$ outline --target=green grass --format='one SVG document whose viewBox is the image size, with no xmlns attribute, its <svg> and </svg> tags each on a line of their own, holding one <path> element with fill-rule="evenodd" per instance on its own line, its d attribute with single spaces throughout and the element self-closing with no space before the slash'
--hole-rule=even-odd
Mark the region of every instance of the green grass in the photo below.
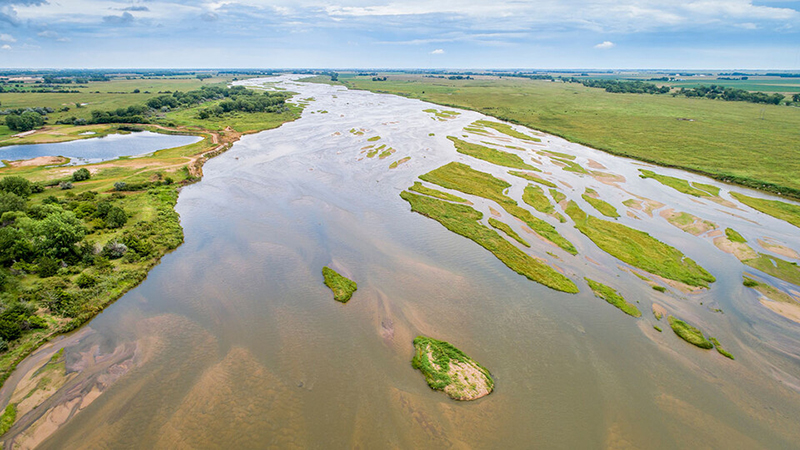
<svg viewBox="0 0 800 450">
<path fill-rule="evenodd" d="M 382 138 L 379 136 L 374 136 L 367 139 L 368 142 L 374 142 L 379 140 Z"/>
<path fill-rule="evenodd" d="M 211 116 L 206 119 L 199 119 L 197 115 L 200 109 L 207 108 L 219 102 L 208 102 L 195 107 L 185 108 L 167 113 L 163 121 L 172 123 L 178 126 L 199 127 L 209 130 L 221 131 L 228 127 L 242 133 L 251 133 L 276 128 L 286 122 L 294 120 L 300 117 L 303 108 L 287 103 L 287 111 L 283 113 L 252 112 L 236 112 L 226 113 L 219 116 Z"/>
<path fill-rule="evenodd" d="M 621 217 L 615 207 L 608 203 L 598 198 L 597 197 L 597 192 L 590 188 L 586 188 L 585 193 L 581 195 L 583 199 L 592 206 L 598 211 L 605 216 L 613 218 Z"/>
<path fill-rule="evenodd" d="M 712 186 L 699 183 L 694 183 L 690 184 L 688 181 L 679 178 L 661 175 L 649 170 L 639 169 L 641 173 L 640 177 L 646 179 L 651 178 L 666 186 L 670 187 L 682 193 L 697 197 L 703 197 L 716 196 L 720 190 Z M 704 185 L 706 188 L 712 188 L 716 189 L 715 194 L 699 188 Z"/>
<path fill-rule="evenodd" d="M 393 162 L 389 165 L 389 169 L 394 169 L 398 167 L 398 166 L 407 162 L 412 158 L 409 155 L 398 160 Z"/>
<path fill-rule="evenodd" d="M 573 155 L 554 151 L 547 150 L 543 150 L 542 153 L 543 153 L 563 159 L 570 160 L 575 160 L 577 156 Z"/>
<path fill-rule="evenodd" d="M 624 262 L 654 274 L 693 286 L 707 287 L 709 282 L 714 282 L 715 278 L 691 259 L 678 250 L 654 238 L 647 233 L 633 229 L 621 224 L 596 218 L 583 212 L 574 201 L 570 201 L 565 211 L 573 220 L 578 229 L 604 251 Z"/>
<path fill-rule="evenodd" d="M 555 158 L 555 157 L 550 160 L 563 164 L 562 170 L 582 174 L 589 174 L 589 172 L 576 162 L 565 159 Z"/>
<path fill-rule="evenodd" d="M 556 190 L 557 189 L 550 189 L 549 191 L 552 197 L 556 203 L 560 203 L 561 202 L 567 198 L 566 195 L 561 192 Z"/>
<path fill-rule="evenodd" d="M 668 316 L 668 321 L 675 334 L 679 336 L 682 339 L 691 344 L 703 349 L 711 349 L 714 345 L 705 338 L 700 330 L 688 324 L 687 323 L 672 316 Z"/>
<path fill-rule="evenodd" d="M 461 203 L 468 203 L 467 200 L 449 193 L 442 192 L 435 189 L 429 188 L 423 185 L 417 181 L 414 185 L 408 188 L 408 190 L 433 197 L 445 200 Z"/>
<path fill-rule="evenodd" d="M 447 188 L 495 201 L 505 209 L 508 213 L 524 222 L 534 231 L 571 254 L 577 254 L 577 251 L 571 243 L 560 235 L 553 226 L 543 220 L 536 218 L 527 210 L 518 206 L 515 201 L 503 194 L 504 190 L 508 188 L 510 184 L 489 174 L 475 170 L 464 164 L 456 162 L 452 162 L 419 177 L 423 180 Z"/>
<path fill-rule="evenodd" d="M 334 270 L 326 266 L 322 270 L 325 285 L 330 288 L 334 295 L 334 299 L 342 303 L 347 303 L 357 289 L 357 283 L 341 275 Z"/>
<path fill-rule="evenodd" d="M 578 288 L 570 279 L 558 272 L 543 261 L 532 257 L 503 238 L 495 231 L 479 223 L 483 216 L 480 212 L 467 206 L 452 203 L 403 191 L 400 196 L 409 203 L 413 211 L 435 220 L 451 231 L 472 240 L 492 253 L 513 271 L 530 279 L 553 289 L 569 293 L 578 293 Z"/>
<path fill-rule="evenodd" d="M 489 224 L 494 228 L 502 231 L 525 247 L 530 247 L 530 244 L 528 243 L 513 230 L 510 226 L 503 222 L 493 218 L 489 218 Z"/>
<path fill-rule="evenodd" d="M 652 289 L 659 292 L 664 293 L 665 293 L 667 289 L 663 286 L 657 285 L 656 286 L 652 286 Z"/>
<path fill-rule="evenodd" d="M 541 178 L 537 175 L 526 172 L 515 171 L 513 170 L 508 173 L 517 177 L 525 179 L 548 187 L 555 188 L 558 186 L 553 183 L 548 181 Z M 538 169 L 535 169 L 534 172 L 542 172 Z"/>
<path fill-rule="evenodd" d="M 522 198 L 525 203 L 531 206 L 538 211 L 552 216 L 562 222 L 566 222 L 566 219 L 559 213 L 555 209 L 541 187 L 532 185 L 529 185 L 525 187 Z"/>
<path fill-rule="evenodd" d="M 746 276 L 743 276 L 743 285 L 747 287 L 752 288 L 771 300 L 781 302 L 792 304 L 798 304 L 796 299 L 788 294 L 766 283 L 759 282 Z"/>
<path fill-rule="evenodd" d="M 0 436 L 4 435 L 11 427 L 14 423 L 16 419 L 17 411 L 15 404 L 8 404 L 3 413 L 0 417 Z"/>
<path fill-rule="evenodd" d="M 403 95 L 439 104 L 474 110 L 507 121 L 517 123 L 615 154 L 671 167 L 678 167 L 751 187 L 800 196 L 800 149 L 797 145 L 797 131 L 800 127 L 800 108 L 713 100 L 678 96 L 610 93 L 578 84 L 533 80 L 484 78 L 472 80 L 454 80 L 427 78 L 416 75 L 396 75 L 384 82 L 373 82 L 367 77 L 357 77 L 347 80 L 348 87 Z M 695 121 L 678 120 L 689 117 Z"/>
<path fill-rule="evenodd" d="M 653 327 L 656 331 L 661 332 L 662 332 L 662 330 L 659 326 L 655 325 L 653 325 Z"/>
<path fill-rule="evenodd" d="M 710 337 L 710 341 L 711 341 L 718 352 L 720 354 L 732 360 L 735 360 L 734 356 L 723 348 L 717 339 L 713 337 Z"/>
<path fill-rule="evenodd" d="M 524 162 L 518 155 L 467 142 L 452 136 L 447 137 L 454 143 L 458 152 L 479 159 L 501 166 L 520 169 L 536 170 L 534 167 Z"/>
<path fill-rule="evenodd" d="M 800 227 L 800 206 L 775 200 L 769 200 L 752 197 L 736 192 L 730 192 L 735 199 L 748 206 L 761 212 L 785 221 L 797 227 Z"/>
<path fill-rule="evenodd" d="M 747 241 L 746 239 L 742 237 L 739 233 L 731 228 L 726 228 L 725 231 L 726 237 L 732 242 L 742 243 L 746 243 Z"/>
<path fill-rule="evenodd" d="M 744 264 L 787 282 L 800 286 L 800 268 L 796 263 L 787 261 L 770 255 L 759 253 L 758 258 L 749 259 L 742 261 Z"/>
<path fill-rule="evenodd" d="M 489 393 L 493 390 L 494 381 L 488 369 L 478 363 L 448 342 L 438 340 L 423 336 L 417 336 L 414 340 L 415 354 L 412 360 L 412 367 L 421 371 L 430 387 L 435 390 L 443 391 L 455 400 L 470 400 L 477 398 L 478 390 L 486 388 Z M 474 380 L 464 380 L 464 371 L 450 366 L 469 366 L 479 372 L 482 379 Z M 481 383 L 481 386 L 467 384 L 470 382 Z"/>
<path fill-rule="evenodd" d="M 512 129 L 511 125 L 503 123 L 499 123 L 491 121 L 484 120 L 479 120 L 473 124 L 493 129 L 501 133 L 511 137 L 529 141 L 537 142 L 541 142 L 541 139 L 534 137 L 529 136 L 525 134 Z"/>
<path fill-rule="evenodd" d="M 615 290 L 608 286 L 588 278 L 584 278 L 595 295 L 597 297 L 602 299 L 629 315 L 635 317 L 641 317 L 641 313 L 635 305 L 629 303 Z"/>
</svg>

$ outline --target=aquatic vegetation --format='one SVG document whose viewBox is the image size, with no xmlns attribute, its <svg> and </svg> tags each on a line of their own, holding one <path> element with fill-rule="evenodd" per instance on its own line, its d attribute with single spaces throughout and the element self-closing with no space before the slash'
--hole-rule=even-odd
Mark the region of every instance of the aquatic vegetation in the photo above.
<svg viewBox="0 0 800 450">
<path fill-rule="evenodd" d="M 512 129 L 511 125 L 503 123 L 494 122 L 486 120 L 481 120 L 474 122 L 474 126 L 475 125 L 481 126 L 493 129 L 499 132 L 508 136 L 524 140 L 536 142 L 541 142 L 541 139 L 534 137 L 529 136 L 525 134 Z"/>
<path fill-rule="evenodd" d="M 492 253 L 512 270 L 530 279 L 553 289 L 569 293 L 578 293 L 578 288 L 571 280 L 548 265 L 544 261 L 534 258 L 510 243 L 493 230 L 479 223 L 483 216 L 481 212 L 467 206 L 448 202 L 403 191 L 400 195 L 404 200 L 408 201 L 413 211 L 438 221 L 449 230 L 474 241 Z"/>
<path fill-rule="evenodd" d="M 531 206 L 538 211 L 552 216 L 562 222 L 562 223 L 567 221 L 560 213 L 556 212 L 555 207 L 552 205 L 541 187 L 532 185 L 529 185 L 525 187 L 522 198 L 525 203 Z"/>
<path fill-rule="evenodd" d="M 442 110 L 442 111 L 435 109 L 431 108 L 423 110 L 423 112 L 429 113 L 434 115 L 436 119 L 445 120 L 452 119 L 460 115 L 460 113 L 455 111 Z"/>
<path fill-rule="evenodd" d="M 769 200 L 752 197 L 732 191 L 731 194 L 735 199 L 748 206 L 761 212 L 785 221 L 797 227 L 800 227 L 800 206 L 776 200 Z"/>
<path fill-rule="evenodd" d="M 720 354 L 732 360 L 735 360 L 734 356 L 723 348 L 717 339 L 713 337 L 709 337 L 710 341 L 714 344 L 714 346 L 718 352 Z"/>
<path fill-rule="evenodd" d="M 653 287 L 652 285 L 652 289 L 662 293 L 665 293 L 667 289 L 666 288 L 666 287 L 658 285 L 654 285 Z"/>
<path fill-rule="evenodd" d="M 374 142 L 379 140 L 382 138 L 379 136 L 374 136 L 367 139 L 368 142 Z"/>
<path fill-rule="evenodd" d="M 595 295 L 595 296 L 604 300 L 629 315 L 635 317 L 641 317 L 641 313 L 636 306 L 628 302 L 615 290 L 608 286 L 588 278 L 584 278 Z"/>
<path fill-rule="evenodd" d="M 747 241 L 746 239 L 741 236 L 741 234 L 740 234 L 731 228 L 726 228 L 725 231 L 726 236 L 731 242 L 742 243 L 746 243 Z"/>
<path fill-rule="evenodd" d="M 698 197 L 709 197 L 718 195 L 719 189 L 713 186 L 695 182 L 690 184 L 690 182 L 686 180 L 674 177 L 658 174 L 652 171 L 643 169 L 638 169 L 641 172 L 640 177 L 644 179 L 651 178 L 666 186 L 670 187 L 682 193 Z"/>
<path fill-rule="evenodd" d="M 743 285 L 747 287 L 752 288 L 769 299 L 775 301 L 789 304 L 800 305 L 800 302 L 790 295 L 780 290 L 769 284 L 757 281 L 744 275 L 743 277 Z"/>
<path fill-rule="evenodd" d="M 357 283 L 341 275 L 334 270 L 326 266 L 322 270 L 325 285 L 330 288 L 334 295 L 334 300 L 345 303 L 351 299 L 353 293 L 357 290 Z"/>
<path fill-rule="evenodd" d="M 713 348 L 713 344 L 705 338 L 700 330 L 690 325 L 683 321 L 672 316 L 668 316 L 668 321 L 675 334 L 677 335 L 682 339 L 691 344 L 703 349 L 709 349 Z"/>
<path fill-rule="evenodd" d="M 390 147 L 389 148 L 383 151 L 378 155 L 379 159 L 384 159 L 396 152 L 396 150 Z"/>
<path fill-rule="evenodd" d="M 398 160 L 393 162 L 389 165 L 389 169 L 394 169 L 400 165 L 405 163 L 408 162 L 411 158 L 409 155 Z"/>
<path fill-rule="evenodd" d="M 653 325 L 653 327 L 656 331 L 661 332 L 662 332 L 662 330 L 659 326 L 655 325 Z"/>
<path fill-rule="evenodd" d="M 575 160 L 577 156 L 569 154 L 560 152 L 559 152 L 548 150 L 542 150 L 541 153 L 542 153 L 564 159 L 571 160 Z"/>
<path fill-rule="evenodd" d="M 654 238 L 647 233 L 634 229 L 618 223 L 599 219 L 582 211 L 574 201 L 570 201 L 565 210 L 566 214 L 571 217 L 579 231 L 585 235 L 604 251 L 624 262 L 654 274 L 692 286 L 707 287 L 709 282 L 715 282 L 715 277 L 708 272 L 678 250 Z"/>
<path fill-rule="evenodd" d="M 509 174 L 549 187 L 555 188 L 558 186 L 553 183 L 547 180 L 545 180 L 534 174 L 526 172 L 515 171 L 511 170 L 513 171 L 509 171 Z M 541 170 L 535 169 L 536 172 L 541 172 Z"/>
<path fill-rule="evenodd" d="M 502 206 L 508 213 L 524 222 L 534 231 L 571 254 L 577 254 L 577 251 L 571 243 L 560 235 L 553 226 L 543 220 L 536 218 L 527 210 L 518 206 L 515 201 L 503 194 L 504 190 L 512 185 L 489 174 L 474 170 L 470 166 L 456 162 L 452 162 L 419 177 L 423 180 L 443 187 L 482 197 L 496 202 Z"/>
<path fill-rule="evenodd" d="M 489 218 L 489 224 L 493 227 L 502 231 L 525 247 L 530 247 L 530 244 L 520 237 L 510 226 L 503 222 L 493 218 Z"/>
<path fill-rule="evenodd" d="M 552 197 L 556 203 L 560 203 L 565 200 L 567 199 L 566 195 L 559 191 L 555 189 L 550 189 L 549 191 Z"/>
<path fill-rule="evenodd" d="M 489 371 L 450 343 L 423 336 L 417 336 L 414 340 L 415 354 L 412 360 L 412 367 L 421 371 L 430 387 L 435 390 L 444 391 L 447 395 L 456 400 L 475 400 L 492 392 L 494 385 L 494 381 Z"/>
<path fill-rule="evenodd" d="M 464 154 L 498 165 L 513 168 L 535 170 L 535 168 L 526 163 L 517 155 L 503 151 L 494 149 L 480 145 L 467 142 L 452 136 L 447 137 L 454 143 L 458 152 Z"/>
<path fill-rule="evenodd" d="M 417 181 L 412 186 L 408 188 L 408 190 L 433 197 L 445 200 L 461 203 L 468 203 L 467 200 L 457 196 L 430 188 L 423 185 Z"/>
<path fill-rule="evenodd" d="M 555 162 L 563 164 L 562 170 L 582 174 L 588 174 L 590 173 L 579 164 L 573 161 L 553 157 L 551 160 Z"/>
<path fill-rule="evenodd" d="M 591 205 L 598 211 L 605 216 L 615 218 L 620 217 L 620 216 L 615 207 L 599 198 L 597 193 L 594 189 L 586 188 L 585 192 L 582 197 L 585 201 Z"/>
<path fill-rule="evenodd" d="M 800 268 L 796 263 L 787 261 L 770 255 L 759 253 L 757 258 L 747 259 L 741 261 L 747 265 L 770 275 L 796 285 L 800 286 Z"/>
</svg>

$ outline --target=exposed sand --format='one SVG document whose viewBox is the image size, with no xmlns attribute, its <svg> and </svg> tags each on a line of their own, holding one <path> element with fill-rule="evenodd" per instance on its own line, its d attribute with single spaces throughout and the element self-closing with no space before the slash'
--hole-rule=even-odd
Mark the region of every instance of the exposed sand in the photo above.
<svg viewBox="0 0 800 450">
<path fill-rule="evenodd" d="M 489 209 L 492 216 L 497 217 L 501 217 L 501 213 L 490 206 Z"/>
<path fill-rule="evenodd" d="M 686 232 L 696 236 L 702 235 L 712 230 L 716 230 L 718 226 L 712 222 L 705 220 L 693 215 L 683 212 L 678 212 L 670 208 L 660 212 L 660 216 L 666 219 L 668 222 Z M 688 223 L 686 219 L 691 220 L 692 221 Z"/>
<path fill-rule="evenodd" d="M 767 250 L 786 257 L 794 259 L 800 259 L 800 254 L 792 249 L 782 245 L 775 242 L 769 242 L 765 239 L 766 240 L 758 239 L 757 241 L 763 248 Z"/>
<path fill-rule="evenodd" d="M 43 156 L 25 160 L 14 161 L 10 161 L 6 164 L 10 167 L 25 167 L 32 166 L 55 165 L 59 165 L 67 163 L 69 161 L 67 158 L 59 156 Z"/>
<path fill-rule="evenodd" d="M 776 313 L 786 318 L 795 322 L 800 323 L 800 305 L 769 300 L 765 297 L 761 297 L 759 300 L 761 304 Z"/>
<path fill-rule="evenodd" d="M 652 310 L 654 317 L 658 320 L 662 320 L 660 319 L 668 314 L 668 313 L 666 309 L 662 306 L 660 304 L 654 303 L 652 305 Z"/>
<path fill-rule="evenodd" d="M 744 243 L 731 242 L 726 236 L 720 236 L 713 239 L 714 244 L 721 250 L 734 256 L 741 261 L 758 257 L 758 255 L 751 247 Z"/>
<path fill-rule="evenodd" d="M 589 159 L 588 161 L 588 165 L 590 168 L 603 170 L 607 170 L 607 168 L 603 165 L 595 160 Z"/>
</svg>

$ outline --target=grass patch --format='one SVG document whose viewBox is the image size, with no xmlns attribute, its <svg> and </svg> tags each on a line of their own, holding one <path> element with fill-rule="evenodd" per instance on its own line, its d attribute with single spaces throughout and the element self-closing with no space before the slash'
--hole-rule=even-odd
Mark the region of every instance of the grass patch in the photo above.
<svg viewBox="0 0 800 450">
<path fill-rule="evenodd" d="M 330 288 L 334 295 L 334 300 L 345 303 L 351 299 L 353 293 L 357 290 L 357 283 L 341 275 L 334 270 L 326 266 L 322 270 L 325 285 Z"/>
<path fill-rule="evenodd" d="M 705 338 L 700 330 L 690 325 L 683 321 L 672 316 L 668 316 L 668 321 L 675 334 L 679 336 L 682 339 L 691 344 L 703 349 L 711 349 L 714 345 Z"/>
<path fill-rule="evenodd" d="M 384 159 L 392 155 L 396 151 L 391 147 L 383 151 L 379 154 L 379 159 Z"/>
<path fill-rule="evenodd" d="M 742 243 L 746 243 L 747 241 L 746 239 L 742 237 L 739 233 L 731 228 L 726 228 L 725 231 L 726 237 L 732 242 Z"/>
<path fill-rule="evenodd" d="M 479 159 L 501 166 L 521 169 L 536 170 L 534 167 L 526 163 L 517 155 L 503 151 L 494 149 L 480 145 L 467 142 L 452 136 L 447 137 L 454 143 L 458 152 Z"/>
<path fill-rule="evenodd" d="M 550 189 L 549 191 L 552 197 L 556 203 L 559 203 L 567 199 L 566 195 L 561 192 L 556 190 L 557 189 Z"/>
<path fill-rule="evenodd" d="M 3 413 L 0 417 L 0 436 L 4 435 L 11 427 L 14 423 L 16 419 L 17 411 L 15 404 L 8 404 Z"/>
<path fill-rule="evenodd" d="M 735 360 L 734 356 L 723 348 L 717 339 L 713 337 L 710 337 L 710 341 L 711 341 L 718 352 L 720 354 L 732 360 Z"/>
<path fill-rule="evenodd" d="M 654 274 L 693 286 L 707 287 L 709 282 L 714 282 L 715 278 L 691 259 L 678 250 L 654 238 L 647 233 L 633 229 L 621 224 L 600 219 L 583 212 L 574 201 L 570 201 L 565 211 L 573 220 L 578 229 L 604 251 L 624 262 Z"/>
<path fill-rule="evenodd" d="M 569 293 L 578 293 L 578 288 L 572 281 L 542 261 L 532 257 L 501 237 L 498 233 L 479 223 L 483 216 L 479 211 L 464 205 L 460 205 L 403 191 L 400 196 L 409 203 L 413 211 L 435 220 L 439 222 L 449 230 L 474 241 L 491 252 L 512 270 L 530 279 L 553 289 Z"/>
<path fill-rule="evenodd" d="M 613 218 L 618 218 L 620 216 L 615 207 L 608 203 L 598 198 L 596 191 L 590 188 L 586 188 L 585 193 L 581 195 L 583 199 L 592 206 L 598 211 L 605 216 Z"/>
<path fill-rule="evenodd" d="M 761 253 L 760 252 L 758 257 L 741 261 L 745 264 L 749 266 L 772 276 L 796 285 L 800 286 L 800 268 L 795 262 L 789 262 L 779 258 Z"/>
<path fill-rule="evenodd" d="M 463 203 L 468 203 L 467 200 L 457 196 L 426 187 L 419 182 L 415 182 L 408 190 L 433 197 L 454 202 Z"/>
<path fill-rule="evenodd" d="M 582 174 L 589 174 L 589 172 L 576 162 L 565 159 L 555 158 L 551 158 L 552 161 L 557 162 L 563 164 L 562 170 Z"/>
<path fill-rule="evenodd" d="M 537 175 L 525 172 L 515 171 L 510 171 L 508 173 L 517 177 L 525 179 L 548 187 L 555 188 L 558 186 L 547 180 L 542 179 Z M 536 172 L 542 172 L 538 169 L 535 169 Z"/>
<path fill-rule="evenodd" d="M 374 136 L 367 139 L 368 142 L 374 142 L 379 140 L 382 138 L 379 136 Z"/>
<path fill-rule="evenodd" d="M 473 400 L 493 392 L 494 380 L 488 370 L 448 342 L 438 340 L 423 336 L 417 336 L 414 340 L 415 354 L 412 360 L 412 367 L 421 371 L 430 387 L 435 390 L 443 391 L 452 398 L 456 400 Z"/>
<path fill-rule="evenodd" d="M 791 304 L 798 304 L 798 302 L 790 295 L 768 284 L 759 282 L 746 276 L 743 276 L 743 285 L 754 289 L 761 294 L 771 300 Z"/>
<path fill-rule="evenodd" d="M 549 155 L 568 160 L 575 160 L 577 156 L 573 155 L 549 150 L 542 150 L 541 152 Z"/>
<path fill-rule="evenodd" d="M 531 141 L 536 142 L 541 142 L 541 139 L 534 137 L 529 136 L 525 134 L 512 129 L 511 125 L 507 124 L 494 122 L 485 120 L 478 120 L 474 124 L 485 127 L 493 129 L 505 135 L 523 140 Z"/>
<path fill-rule="evenodd" d="M 503 222 L 493 218 L 489 218 L 489 224 L 496 229 L 500 230 L 518 242 L 522 245 L 526 247 L 530 247 L 530 244 L 520 237 L 510 226 Z"/>
<path fill-rule="evenodd" d="M 658 285 L 654 285 L 656 286 L 652 286 L 652 289 L 659 292 L 664 293 L 667 291 L 666 287 Z"/>
<path fill-rule="evenodd" d="M 615 290 L 608 286 L 590 279 L 588 278 L 584 278 L 595 295 L 597 297 L 602 299 L 629 315 L 635 317 L 641 317 L 641 313 L 635 305 L 629 303 Z"/>
<path fill-rule="evenodd" d="M 659 326 L 655 325 L 653 325 L 653 327 L 656 331 L 661 332 L 662 332 L 662 330 Z"/>
<path fill-rule="evenodd" d="M 703 197 L 716 196 L 720 190 L 712 186 L 699 183 L 690 183 L 689 181 L 674 177 L 663 175 L 661 175 L 649 170 L 639 169 L 641 178 L 646 179 L 651 178 L 666 186 L 670 187 L 682 193 L 697 197 Z M 700 186 L 704 186 L 708 188 L 712 188 L 716 189 L 715 194 L 699 188 Z"/>
<path fill-rule="evenodd" d="M 577 251 L 571 243 L 560 235 L 553 226 L 543 220 L 536 218 L 527 210 L 518 206 L 515 201 L 503 194 L 504 190 L 512 185 L 489 174 L 475 170 L 468 166 L 457 162 L 452 162 L 419 177 L 424 181 L 469 194 L 479 196 L 497 202 L 510 214 L 526 223 L 531 229 L 571 254 L 577 254 Z"/>
<path fill-rule="evenodd" d="M 769 200 L 752 197 L 736 192 L 730 192 L 733 197 L 742 203 L 761 212 L 785 221 L 797 227 L 800 227 L 800 206 L 775 200 Z"/>
<path fill-rule="evenodd" d="M 525 187 L 522 198 L 523 201 L 534 208 L 538 211 L 552 216 L 557 219 L 562 223 L 566 222 L 566 219 L 559 213 L 555 209 L 541 187 L 532 185 L 529 185 Z"/>
<path fill-rule="evenodd" d="M 409 155 L 398 160 L 393 162 L 389 165 L 389 169 L 394 169 L 398 167 L 398 166 L 407 162 L 412 158 Z"/>
</svg>

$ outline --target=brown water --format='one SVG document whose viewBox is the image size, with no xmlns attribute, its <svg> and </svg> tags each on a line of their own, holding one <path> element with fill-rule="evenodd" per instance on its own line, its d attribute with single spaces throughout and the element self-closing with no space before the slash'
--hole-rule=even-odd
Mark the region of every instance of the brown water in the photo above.
<svg viewBox="0 0 800 450">
<path fill-rule="evenodd" d="M 76 334 L 59 339 L 24 361 L 0 393 L 5 403 L 19 382 L 64 346 L 69 376 L 61 387 L 33 411 L 22 416 L 5 437 L 5 446 L 53 448 L 433 448 L 793 448 L 800 440 L 800 326 L 760 306 L 757 295 L 741 285 L 742 264 L 703 238 L 684 233 L 657 216 L 618 219 L 681 249 L 718 278 L 710 290 L 698 294 L 660 293 L 620 267 L 626 266 L 602 252 L 568 223 L 557 227 L 581 252 L 575 258 L 513 226 L 533 244 L 531 253 L 561 267 L 582 289 L 579 295 L 560 294 L 515 274 L 484 249 L 410 210 L 398 194 L 422 174 L 455 159 L 514 182 L 509 194 L 518 200 L 526 183 L 497 168 L 456 153 L 446 136 L 467 134 L 460 130 L 482 116 L 465 110 L 455 120 L 439 121 L 423 111 L 433 105 L 398 97 L 284 80 L 284 86 L 313 99 L 301 119 L 280 128 L 243 138 L 228 152 L 206 163 L 204 181 L 183 190 L 178 203 L 187 242 L 162 260 L 141 286 L 128 293 Z M 624 189 L 737 230 L 752 242 L 766 236 L 800 251 L 798 229 L 745 207 L 734 209 L 683 195 L 651 180 L 639 180 L 637 168 L 648 166 L 546 136 L 540 147 L 496 136 L 474 139 L 578 154 L 578 163 L 593 159 L 628 180 L 613 187 L 560 169 L 541 157 L 549 178 L 571 184 L 565 191 L 588 210 L 580 195 L 588 185 L 623 212 Z M 496 392 L 475 402 L 456 402 L 428 388 L 422 376 L 411 368 L 412 338 L 420 333 L 449 341 L 493 371 Z M 717 338 L 737 357 L 735 362 L 680 341 L 662 320 L 663 334 L 654 330 L 650 306 L 653 300 Z M 611 285 L 642 310 L 644 317 L 634 320 L 594 296 L 581 280 L 584 275 Z M 319 271 L 327 264 L 358 282 L 359 290 L 346 305 L 333 301 Z M 398 152 L 384 160 L 365 158 L 360 152 L 374 134 Z M 730 199 L 727 186 L 678 171 L 657 168 L 657 172 L 721 186 L 723 198 Z M 390 171 L 389 162 L 412 155 L 410 162 Z M 489 202 L 470 198 L 489 217 Z M 352 128 L 368 129 L 363 137 L 347 132 Z"/>
</svg>

